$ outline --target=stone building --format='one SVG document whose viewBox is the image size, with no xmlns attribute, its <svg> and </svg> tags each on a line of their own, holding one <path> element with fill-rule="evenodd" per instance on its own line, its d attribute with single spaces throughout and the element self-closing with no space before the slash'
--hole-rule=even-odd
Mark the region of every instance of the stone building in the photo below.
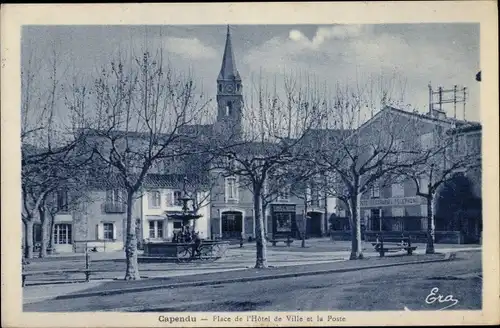
<svg viewBox="0 0 500 328">
<path fill-rule="evenodd" d="M 446 117 L 443 112 L 435 112 L 430 115 L 403 111 L 392 107 L 387 107 L 364 124 L 357 132 L 364 133 L 364 129 L 378 121 L 384 112 L 390 112 L 393 121 L 405 124 L 411 120 L 418 122 L 397 142 L 414 143 L 414 148 L 423 151 L 430 149 L 448 135 L 456 136 L 445 148 L 447 155 L 439 165 L 449 165 L 448 161 L 453 161 L 454 156 L 459 156 L 465 153 L 473 153 L 471 160 L 480 163 L 476 168 L 459 168 L 453 171 L 437 191 L 435 206 L 435 242 L 450 243 L 479 242 L 482 224 L 481 211 L 481 127 L 479 123 L 462 121 Z M 361 196 L 360 212 L 364 234 L 368 239 L 381 232 L 398 234 L 409 233 L 420 241 L 425 241 L 427 228 L 427 206 L 426 199 L 418 195 L 415 182 L 409 178 L 389 184 L 382 178 Z M 349 238 L 350 233 L 343 234 L 342 231 L 349 231 L 348 211 L 344 205 L 332 220 L 334 230 L 333 234 L 339 238 Z M 419 182 L 424 194 L 428 182 L 423 176 Z M 458 220 L 460 224 L 452 223 Z"/>
</svg>

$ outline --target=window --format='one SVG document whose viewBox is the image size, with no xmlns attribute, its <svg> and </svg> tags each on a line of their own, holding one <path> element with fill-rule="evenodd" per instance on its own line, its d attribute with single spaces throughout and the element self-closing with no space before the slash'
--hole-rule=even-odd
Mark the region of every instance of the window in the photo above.
<svg viewBox="0 0 500 328">
<path fill-rule="evenodd" d="M 180 191 L 175 191 L 173 192 L 174 204 L 176 206 L 180 206 L 184 205 L 182 203 L 181 196 L 182 198 L 182 192 Z"/>
<path fill-rule="evenodd" d="M 428 193 L 429 188 L 428 183 L 429 185 L 429 179 L 425 177 L 421 177 L 423 178 L 420 178 L 419 185 L 420 192 L 426 194 L 424 193 Z"/>
<path fill-rule="evenodd" d="M 152 220 L 150 221 L 149 222 L 149 238 L 163 238 L 163 220 Z"/>
<path fill-rule="evenodd" d="M 116 204 L 121 202 L 122 200 L 122 194 L 121 190 L 115 189 L 111 190 L 107 190 L 106 195 L 106 200 L 108 203 L 112 203 Z"/>
<path fill-rule="evenodd" d="M 53 240 L 55 244 L 72 244 L 72 228 L 71 224 L 55 224 L 54 227 L 54 231 Z"/>
<path fill-rule="evenodd" d="M 42 240 L 42 225 L 37 223 L 33 225 L 33 240 L 34 244 L 40 243 Z"/>
<path fill-rule="evenodd" d="M 289 201 L 290 193 L 289 187 L 285 187 L 278 193 L 278 197 L 277 200 L 280 201 Z"/>
<path fill-rule="evenodd" d="M 221 92 L 222 92 L 222 84 L 218 84 L 218 91 Z"/>
<path fill-rule="evenodd" d="M 238 198 L 238 193 L 236 179 L 235 177 L 230 177 L 225 179 L 225 196 L 226 200 L 237 200 Z"/>
<path fill-rule="evenodd" d="M 320 199 L 319 190 L 317 188 L 313 188 L 311 191 L 311 205 L 315 206 L 319 206 Z"/>
<path fill-rule="evenodd" d="M 174 221 L 173 224 L 173 228 L 176 229 L 181 229 L 182 227 L 182 222 L 180 221 Z"/>
<path fill-rule="evenodd" d="M 237 91 L 240 91 L 241 86 L 242 85 L 238 83 L 237 86 Z"/>
<path fill-rule="evenodd" d="M 391 188 L 392 190 L 392 197 L 404 197 L 404 186 L 402 183 L 398 183 L 396 184 L 392 184 Z"/>
<path fill-rule="evenodd" d="M 103 226 L 103 232 L 104 240 L 113 240 L 115 239 L 114 232 L 114 224 L 112 223 L 104 223 Z"/>
<path fill-rule="evenodd" d="M 229 100 L 226 105 L 226 116 L 230 116 L 232 113 L 232 104 Z"/>
<path fill-rule="evenodd" d="M 67 212 L 68 210 L 68 192 L 66 191 L 58 191 L 57 194 L 57 201 L 58 209 L 63 212 Z"/>
<path fill-rule="evenodd" d="M 378 185 L 376 184 L 374 184 L 371 189 L 371 198 L 379 198 L 380 196 L 380 189 Z"/>
<path fill-rule="evenodd" d="M 153 191 L 148 193 L 149 197 L 149 208 L 159 208 L 161 203 L 161 195 L 159 191 Z"/>
</svg>

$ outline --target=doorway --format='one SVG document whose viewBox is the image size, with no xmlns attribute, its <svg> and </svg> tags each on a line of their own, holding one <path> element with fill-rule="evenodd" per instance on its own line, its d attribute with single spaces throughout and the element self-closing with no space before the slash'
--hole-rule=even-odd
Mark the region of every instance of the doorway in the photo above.
<svg viewBox="0 0 500 328">
<path fill-rule="evenodd" d="M 241 212 L 235 211 L 230 211 L 221 213 L 221 220 L 222 224 L 221 228 L 222 232 L 222 239 L 239 239 L 241 238 L 243 223 L 243 216 Z"/>
<path fill-rule="evenodd" d="M 322 233 L 321 224 L 323 213 L 319 212 L 308 212 L 307 215 L 308 216 L 307 223 L 307 236 L 312 237 L 321 237 Z"/>
</svg>

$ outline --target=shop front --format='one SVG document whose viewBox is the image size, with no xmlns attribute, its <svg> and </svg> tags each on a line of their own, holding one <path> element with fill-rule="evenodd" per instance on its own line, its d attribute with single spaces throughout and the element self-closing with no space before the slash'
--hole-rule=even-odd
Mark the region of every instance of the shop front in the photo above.
<svg viewBox="0 0 500 328">
<path fill-rule="evenodd" d="M 289 236 L 294 237 L 298 237 L 298 232 L 296 220 L 296 204 L 271 204 L 272 230 L 272 239 Z"/>
</svg>

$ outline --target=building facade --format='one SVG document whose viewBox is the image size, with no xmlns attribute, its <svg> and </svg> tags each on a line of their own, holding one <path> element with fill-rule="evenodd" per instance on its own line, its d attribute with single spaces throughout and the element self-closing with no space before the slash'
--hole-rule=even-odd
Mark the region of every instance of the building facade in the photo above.
<svg viewBox="0 0 500 328">
<path fill-rule="evenodd" d="M 126 240 L 126 206 L 123 188 L 116 184 L 108 183 L 95 186 L 77 208 L 64 210 L 69 195 L 58 195 L 59 207 L 63 209 L 54 216 L 53 224 L 52 247 L 55 252 L 83 252 L 87 246 L 97 251 L 112 251 L 123 250 Z M 338 198 L 328 196 L 319 186 L 311 186 L 302 191 L 288 189 L 280 191 L 272 201 L 266 200 L 263 211 L 265 231 L 268 238 L 273 238 L 278 235 L 288 235 L 298 238 L 305 229 L 307 237 L 319 237 L 331 234 L 344 239 L 350 238 L 350 226 L 347 208 Z M 200 187 L 194 180 L 191 195 L 194 201 L 194 210 L 202 217 L 195 222 L 195 228 L 202 238 L 221 239 L 255 238 L 255 220 L 252 191 L 242 184 L 238 176 L 217 175 L 211 186 Z M 169 219 L 169 214 L 180 213 L 182 205 L 179 200 L 182 190 L 183 169 L 192 164 L 174 161 L 170 163 L 162 162 L 152 169 L 134 203 L 132 212 L 139 241 L 171 240 L 174 232 L 180 228 L 180 222 Z M 376 183 L 362 195 L 359 206 L 363 233 L 393 232 L 398 233 L 408 232 L 425 235 L 427 227 L 427 206 L 424 198 L 417 195 L 416 185 L 411 179 L 388 184 L 380 185 Z M 481 167 L 456 173 L 462 177 L 461 187 L 468 196 L 467 200 L 450 209 L 448 205 L 452 201 L 442 201 L 436 213 L 436 242 L 452 242 L 477 241 L 482 230 L 481 211 Z M 213 126 L 197 126 L 192 129 L 203 129 L 202 135 L 207 136 L 215 130 L 231 133 L 236 138 L 241 137 L 243 110 L 243 81 L 237 69 L 229 27 L 220 72 L 216 80 L 217 120 Z M 437 128 L 453 134 L 458 140 L 450 151 L 458 154 L 471 150 L 478 151 L 480 158 L 481 134 L 481 125 L 445 118 L 441 112 L 434 115 L 423 115 L 389 108 L 390 113 L 403 122 L 418 118 L 420 128 L 407 131 L 406 139 L 418 142 L 423 149 L 432 145 L 439 136 L 433 133 Z M 361 133 L 380 118 L 376 115 L 361 127 L 357 133 Z M 39 243 L 41 228 L 35 225 L 34 243 Z M 458 198 L 456 185 L 449 194 L 450 199 Z"/>
<path fill-rule="evenodd" d="M 422 152 L 439 149 L 439 143 L 452 133 L 454 140 L 449 139 L 442 149 L 446 154 L 441 162 L 435 164 L 442 166 L 441 172 L 460 155 L 473 154 L 469 160 L 480 164 L 470 168 L 462 165 L 448 174 L 436 192 L 435 201 L 433 205 L 435 217 L 435 242 L 450 243 L 479 242 L 482 227 L 481 204 L 481 125 L 474 122 L 466 122 L 448 118 L 441 112 L 428 115 L 407 112 L 392 108 L 388 108 L 392 115 L 400 118 L 392 121 L 403 123 L 415 119 L 418 123 L 408 130 L 404 140 L 395 140 L 399 142 L 413 142 L 414 148 Z M 426 239 L 428 207 L 426 198 L 417 195 L 417 185 L 413 179 L 402 179 L 389 183 L 383 177 L 361 195 L 359 207 L 361 218 L 362 230 L 367 238 L 372 238 L 379 233 L 408 233 L 422 241 Z M 342 231 L 349 231 L 348 210 L 342 205 L 340 211 L 331 219 L 333 234 L 341 238 L 350 238 L 350 232 L 343 236 Z M 420 192 L 427 193 L 428 177 L 422 176 L 419 180 Z M 380 118 L 375 116 L 364 125 L 368 126 Z"/>
</svg>

